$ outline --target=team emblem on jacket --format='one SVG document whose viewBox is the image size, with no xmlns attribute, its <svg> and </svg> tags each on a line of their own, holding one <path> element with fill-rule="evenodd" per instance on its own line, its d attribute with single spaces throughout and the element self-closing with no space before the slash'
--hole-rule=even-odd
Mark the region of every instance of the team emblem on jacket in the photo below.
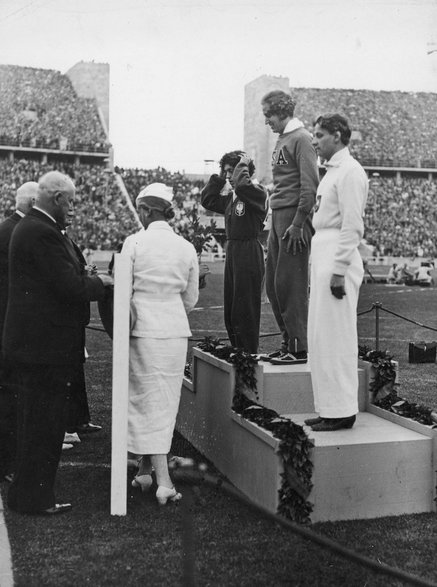
<svg viewBox="0 0 437 587">
<path fill-rule="evenodd" d="M 245 206 L 244 202 L 240 201 L 238 201 L 235 208 L 235 214 L 239 216 L 243 216 L 245 213 Z"/>
<path fill-rule="evenodd" d="M 275 165 L 281 166 L 282 165 L 287 165 L 288 161 L 285 155 L 283 148 L 282 148 L 278 151 L 275 149 L 272 154 L 272 164 Z"/>
</svg>

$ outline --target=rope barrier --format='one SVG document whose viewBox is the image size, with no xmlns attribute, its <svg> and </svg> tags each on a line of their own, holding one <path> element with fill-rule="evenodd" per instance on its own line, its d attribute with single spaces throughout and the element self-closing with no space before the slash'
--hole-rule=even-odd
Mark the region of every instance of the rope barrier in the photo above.
<svg viewBox="0 0 437 587">
<path fill-rule="evenodd" d="M 379 350 L 379 312 L 383 311 L 394 316 L 411 323 L 422 328 L 437 332 L 437 328 L 435 327 L 429 326 L 383 307 L 383 305 L 379 302 L 374 302 L 370 308 L 366 310 L 357 313 L 357 317 L 359 317 L 370 313 L 374 311 L 376 312 L 376 328 L 375 341 L 376 350 Z M 259 335 L 259 338 L 267 338 L 281 335 L 281 332 L 274 332 L 272 333 L 264 333 Z M 107 332 L 102 328 L 94 327 L 87 325 L 86 329 L 102 332 Z M 205 339 L 204 338 L 189 338 L 189 342 L 201 342 Z M 218 338 L 219 341 L 230 340 L 226 337 L 222 338 Z"/>
<path fill-rule="evenodd" d="M 425 325 L 419 322 L 396 313 L 381 306 L 380 309 L 383 311 L 409 322 L 421 327 L 427 329 L 437 332 L 437 328 Z"/>
<path fill-rule="evenodd" d="M 354 551 L 343 546 L 337 542 L 304 527 L 281 516 L 274 514 L 264 507 L 255 503 L 225 480 L 203 471 L 198 473 L 192 470 L 188 473 L 183 467 L 174 471 L 175 478 L 187 483 L 195 485 L 203 484 L 216 489 L 220 488 L 233 497 L 241 501 L 267 518 L 287 528 L 305 539 L 317 544 L 339 556 L 369 569 L 377 573 L 389 576 L 419 587 L 437 587 L 437 584 L 412 575 L 395 567 L 376 561 L 364 555 L 359 554 Z M 195 527 L 191 524 L 190 528 Z"/>
</svg>

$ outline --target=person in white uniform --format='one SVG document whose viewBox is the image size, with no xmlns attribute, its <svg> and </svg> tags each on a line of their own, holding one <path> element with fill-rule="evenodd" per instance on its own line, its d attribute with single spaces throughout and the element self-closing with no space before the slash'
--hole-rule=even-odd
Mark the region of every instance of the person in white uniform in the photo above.
<svg viewBox="0 0 437 587">
<path fill-rule="evenodd" d="M 363 218 L 368 192 L 368 178 L 363 168 L 351 155 L 347 146 L 352 134 L 347 120 L 338 113 L 319 117 L 315 123 L 313 145 L 321 160 L 325 160 L 326 173 L 318 186 L 313 219 L 315 234 L 312 240 L 311 277 L 308 326 L 309 356 L 315 407 L 319 416 L 305 421 L 315 431 L 331 431 L 353 427 L 358 410 L 358 360 L 357 309 L 359 291 L 364 272 L 362 260 L 358 248 L 364 231 Z"/>
<path fill-rule="evenodd" d="M 122 253 L 130 256 L 133 268 L 133 284 L 131 302 L 131 322 L 129 360 L 128 451 L 140 457 L 138 473 L 131 484 L 146 491 L 152 486 L 151 474 L 154 469 L 158 486 L 156 497 L 160 504 L 179 500 L 181 496 L 174 487 L 169 474 L 167 459 L 171 444 L 179 404 L 181 388 L 186 358 L 188 338 L 191 334 L 187 315 L 194 307 L 198 299 L 199 267 L 196 251 L 192 244 L 174 232 L 167 222 L 174 216 L 172 204 L 173 189 L 161 183 L 152 183 L 141 191 L 136 200 L 136 204 L 143 229 L 127 238 L 123 244 Z"/>
</svg>

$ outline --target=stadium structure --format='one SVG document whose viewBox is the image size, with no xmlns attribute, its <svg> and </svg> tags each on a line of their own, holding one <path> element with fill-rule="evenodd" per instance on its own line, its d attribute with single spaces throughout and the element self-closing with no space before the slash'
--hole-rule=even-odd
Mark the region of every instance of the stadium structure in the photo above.
<svg viewBox="0 0 437 587">
<path fill-rule="evenodd" d="M 146 183 L 161 181 L 174 187 L 176 212 L 175 227 L 181 234 L 189 234 L 187 215 L 192 211 L 202 212 L 199 195 L 205 179 L 160 167 L 153 169 L 121 169 L 114 165 L 114 151 L 109 139 L 109 84 L 110 68 L 108 64 L 79 62 L 62 75 L 59 71 L 0 64 L 0 164 L 1 182 L 0 215 L 9 215 L 13 209 L 16 189 L 25 181 L 36 180 L 46 171 L 57 169 L 69 174 L 76 183 L 79 199 L 71 235 L 85 250 L 110 252 L 117 249 L 126 236 L 139 228 L 138 219 L 132 202 Z M 354 130 L 350 148 L 369 174 L 370 190 L 365 221 L 365 237 L 376 255 L 386 262 L 392 257 L 437 258 L 435 238 L 437 231 L 437 142 L 437 95 L 432 93 L 384 92 L 361 90 L 290 88 L 288 78 L 263 75 L 245 86 L 244 147 L 255 160 L 258 179 L 268 187 L 271 180 L 270 159 L 276 137 L 264 123 L 260 105 L 261 96 L 275 88 L 290 90 L 297 98 L 296 114 L 310 131 L 317 114 L 335 111 L 343 113 L 350 121 Z M 223 224 L 219 225 L 212 258 L 222 258 Z"/>
</svg>

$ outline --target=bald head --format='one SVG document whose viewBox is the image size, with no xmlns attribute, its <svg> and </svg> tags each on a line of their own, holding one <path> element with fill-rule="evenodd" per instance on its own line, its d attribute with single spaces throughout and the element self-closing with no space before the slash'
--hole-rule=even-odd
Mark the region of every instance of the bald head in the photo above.
<svg viewBox="0 0 437 587">
<path fill-rule="evenodd" d="M 32 208 L 36 200 L 38 189 L 38 182 L 30 181 L 25 183 L 17 189 L 15 201 L 16 201 L 16 209 L 20 211 L 25 214 Z"/>
<path fill-rule="evenodd" d="M 57 171 L 51 171 L 42 176 L 38 183 L 38 191 L 35 205 L 48 213 L 60 224 L 64 226 L 69 211 L 73 211 L 73 205 L 75 193 L 75 187 L 73 182 L 68 176 Z"/>
</svg>

